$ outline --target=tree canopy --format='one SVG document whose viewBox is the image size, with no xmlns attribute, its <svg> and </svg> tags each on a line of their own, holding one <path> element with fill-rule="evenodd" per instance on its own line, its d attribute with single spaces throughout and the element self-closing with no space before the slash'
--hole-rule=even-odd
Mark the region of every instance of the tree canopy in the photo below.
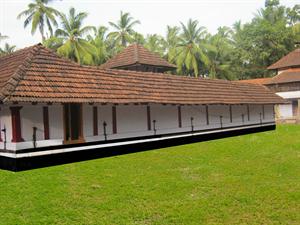
<svg viewBox="0 0 300 225">
<path fill-rule="evenodd" d="M 82 64 L 100 65 L 131 43 L 140 43 L 150 50 L 158 54 L 177 66 L 178 70 L 171 73 L 182 75 L 195 76 L 234 80 L 240 79 L 266 77 L 274 75 L 265 69 L 286 54 L 296 48 L 296 42 L 300 47 L 300 5 L 295 5 L 291 8 L 281 5 L 279 0 L 265 0 L 265 6 L 257 11 L 250 22 L 244 23 L 237 21 L 230 27 L 220 27 L 215 34 L 210 34 L 200 21 L 190 19 L 185 23 L 181 22 L 175 27 L 167 26 L 165 35 L 155 34 L 144 35 L 134 30 L 141 22 L 135 19 L 130 13 L 121 11 L 119 19 L 115 22 L 109 22 L 108 26 L 99 25 L 97 29 L 84 23 L 88 15 L 86 12 L 77 12 L 73 7 L 69 11 L 68 16 L 54 8 L 47 6 L 52 0 L 34 0 L 18 17 L 25 17 L 24 27 L 31 25 L 32 34 L 39 28 L 44 45 L 55 50 L 60 54 Z M 14 46 L 7 45 L 6 51 L 14 51 Z M 8 37 L 0 35 L 0 41 Z M 57 27 L 57 31 L 53 32 L 53 27 Z"/>
</svg>

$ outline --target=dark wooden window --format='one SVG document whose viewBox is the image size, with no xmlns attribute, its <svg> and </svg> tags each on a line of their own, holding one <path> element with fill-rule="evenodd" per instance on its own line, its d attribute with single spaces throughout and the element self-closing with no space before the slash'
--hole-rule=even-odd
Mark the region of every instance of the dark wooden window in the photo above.
<svg viewBox="0 0 300 225">
<path fill-rule="evenodd" d="M 117 117 L 116 106 L 113 106 L 112 109 L 112 133 L 115 134 L 117 133 Z"/>
<path fill-rule="evenodd" d="M 21 126 L 20 111 L 22 107 L 18 106 L 14 107 L 10 107 L 11 112 L 12 126 L 12 142 L 19 142 L 23 141 L 23 139 L 21 133 Z"/>
<path fill-rule="evenodd" d="M 181 106 L 178 106 L 178 127 L 181 128 L 182 126 L 182 121 L 181 110 Z"/>
<path fill-rule="evenodd" d="M 48 107 L 46 106 L 44 107 L 43 108 L 43 117 L 44 133 L 44 139 L 46 140 L 50 139 L 49 126 L 49 114 Z"/>
<path fill-rule="evenodd" d="M 292 103 L 292 108 L 293 116 L 297 116 L 298 114 L 298 101 L 297 100 L 293 100 Z"/>
<path fill-rule="evenodd" d="M 98 109 L 95 105 L 93 108 L 93 135 L 96 136 L 98 135 Z"/>
<path fill-rule="evenodd" d="M 151 111 L 150 106 L 147 106 L 147 126 L 148 130 L 151 130 Z"/>
<path fill-rule="evenodd" d="M 209 112 L 208 105 L 206 105 L 206 122 L 208 126 L 209 124 Z"/>
</svg>

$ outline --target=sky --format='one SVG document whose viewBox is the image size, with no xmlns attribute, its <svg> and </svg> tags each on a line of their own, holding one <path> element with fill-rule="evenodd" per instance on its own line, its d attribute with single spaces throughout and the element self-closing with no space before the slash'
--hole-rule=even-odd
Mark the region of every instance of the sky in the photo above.
<svg viewBox="0 0 300 225">
<path fill-rule="evenodd" d="M 120 16 L 120 11 L 128 12 L 136 19 L 140 20 L 141 24 L 136 26 L 135 30 L 145 35 L 154 33 L 165 35 L 167 25 L 175 25 L 179 26 L 181 22 L 186 23 L 189 18 L 198 20 L 200 25 L 206 27 L 209 32 L 215 33 L 218 27 L 223 26 L 232 26 L 233 23 L 240 20 L 244 23 L 250 21 L 259 8 L 264 7 L 264 0 L 59 0 L 53 2 L 49 5 L 67 14 L 70 7 L 74 7 L 78 11 L 88 12 L 89 15 L 85 22 L 86 25 L 91 25 L 98 26 L 103 25 L 108 26 L 109 21 L 117 21 Z M 18 49 L 25 47 L 41 42 L 41 37 L 38 31 L 33 37 L 30 31 L 30 27 L 24 29 L 23 24 L 23 20 L 18 20 L 17 15 L 22 11 L 26 9 L 31 0 L 0 0 L 0 33 L 9 36 L 8 43 L 16 45 Z M 290 7 L 299 4 L 300 0 L 280 0 L 281 4 Z M 4 40 L 1 44 L 3 46 Z"/>
</svg>

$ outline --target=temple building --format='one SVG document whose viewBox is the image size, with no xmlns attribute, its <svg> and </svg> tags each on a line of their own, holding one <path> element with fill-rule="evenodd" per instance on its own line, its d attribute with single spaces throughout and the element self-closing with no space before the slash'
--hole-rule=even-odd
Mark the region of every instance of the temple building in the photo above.
<svg viewBox="0 0 300 225">
<path fill-rule="evenodd" d="M 260 84 L 267 87 L 285 100 L 285 103 L 276 105 L 275 109 L 276 113 L 276 118 L 278 122 L 289 123 L 300 123 L 300 110 L 299 108 L 300 104 L 299 99 L 300 101 L 300 49 L 298 48 L 280 59 L 280 60 L 268 67 L 269 70 L 276 70 L 277 75 L 271 78 L 263 78 L 248 80 L 244 80 L 240 82 Z"/>
<path fill-rule="evenodd" d="M 174 145 L 246 133 L 275 129 L 274 112 L 274 105 L 284 103 L 282 99 L 263 86 L 259 85 L 219 80 L 205 79 L 171 75 L 162 72 L 174 69 L 175 66 L 138 45 L 132 45 L 109 61 L 100 68 L 91 66 L 83 66 L 59 56 L 53 51 L 38 44 L 15 52 L 11 54 L 0 57 L 0 124 L 1 130 L 0 141 L 0 168 L 16 170 L 60 162 L 99 157 L 100 152 L 107 154 L 111 151 L 118 151 L 123 152 L 127 149 L 140 149 Z"/>
<path fill-rule="evenodd" d="M 118 54 L 99 67 L 105 69 L 116 69 L 129 70 L 145 72 L 156 72 L 161 73 L 172 70 L 176 69 L 176 66 L 170 63 L 162 58 L 156 54 L 151 52 L 147 49 L 141 45 L 137 44 L 132 44 L 126 48 Z"/>
</svg>

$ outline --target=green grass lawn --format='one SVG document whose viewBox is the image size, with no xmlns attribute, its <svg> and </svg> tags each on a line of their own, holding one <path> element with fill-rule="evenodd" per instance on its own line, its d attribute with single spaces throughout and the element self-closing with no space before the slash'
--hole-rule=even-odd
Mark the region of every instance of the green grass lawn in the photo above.
<svg viewBox="0 0 300 225">
<path fill-rule="evenodd" d="M 278 126 L 276 131 L 248 135 L 163 149 L 88 161 L 16 173 L 0 170 L 0 224 L 158 224 L 300 224 L 300 126 L 290 125 Z"/>
</svg>

